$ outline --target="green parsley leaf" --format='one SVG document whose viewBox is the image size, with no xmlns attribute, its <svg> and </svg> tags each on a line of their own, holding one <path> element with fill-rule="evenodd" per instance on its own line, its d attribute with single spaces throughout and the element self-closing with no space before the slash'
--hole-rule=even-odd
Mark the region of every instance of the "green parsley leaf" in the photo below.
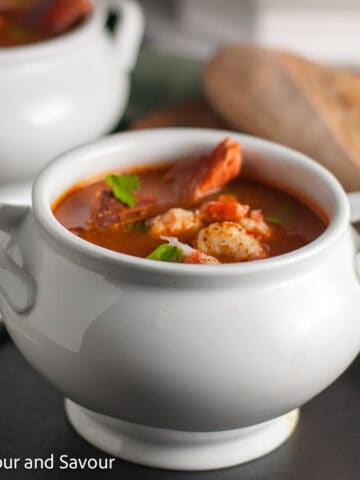
<svg viewBox="0 0 360 480">
<path fill-rule="evenodd" d="M 106 184 L 110 186 L 115 197 L 117 199 L 128 206 L 131 207 L 135 206 L 136 202 L 136 199 L 132 192 L 136 191 L 139 187 L 139 181 L 137 176 L 133 175 L 114 175 L 106 175 L 105 180 Z"/>
<path fill-rule="evenodd" d="M 183 251 L 179 248 L 175 246 L 167 244 L 162 244 L 154 250 L 151 254 L 147 256 L 148 259 L 169 262 L 183 262 Z"/>
<path fill-rule="evenodd" d="M 266 222 L 273 223 L 271 224 L 284 225 L 286 223 L 285 220 L 277 216 L 265 216 L 264 218 Z"/>
</svg>

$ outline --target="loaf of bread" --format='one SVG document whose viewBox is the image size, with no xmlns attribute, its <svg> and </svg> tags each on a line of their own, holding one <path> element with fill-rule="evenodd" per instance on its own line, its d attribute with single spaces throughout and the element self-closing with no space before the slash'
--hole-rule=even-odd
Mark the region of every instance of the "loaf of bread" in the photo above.
<svg viewBox="0 0 360 480">
<path fill-rule="evenodd" d="M 360 189 L 360 76 L 353 72 L 316 63 L 290 53 L 246 45 L 223 48 L 207 66 L 204 73 L 205 92 L 210 103 L 216 112 L 231 126 L 239 130 L 275 141 L 299 150 L 320 162 L 333 172 L 348 191 Z"/>
</svg>

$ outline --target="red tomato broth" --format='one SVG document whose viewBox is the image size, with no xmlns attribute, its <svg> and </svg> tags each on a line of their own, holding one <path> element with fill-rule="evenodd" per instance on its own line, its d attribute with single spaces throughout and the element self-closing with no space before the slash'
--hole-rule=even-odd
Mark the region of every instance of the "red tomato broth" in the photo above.
<svg viewBox="0 0 360 480">
<path fill-rule="evenodd" d="M 297 249 L 311 242 L 323 233 L 327 226 L 326 217 L 316 209 L 309 206 L 303 201 L 281 189 L 239 175 L 221 190 L 206 196 L 190 208 L 194 210 L 207 201 L 214 200 L 222 193 L 230 193 L 236 196 L 240 203 L 248 204 L 253 209 L 261 209 L 265 217 L 276 217 L 284 221 L 283 225 L 274 224 L 270 222 L 272 229 L 272 237 L 264 243 L 270 257 L 280 255 Z M 108 249 L 142 258 L 146 257 L 158 246 L 164 243 L 163 239 L 150 237 L 143 229 L 143 223 L 133 226 L 124 225 L 120 230 L 96 231 L 88 228 L 88 221 L 91 216 L 96 195 L 99 190 L 106 188 L 105 182 L 97 178 L 74 186 L 62 195 L 53 205 L 53 212 L 58 221 L 66 228 L 85 240 Z M 169 169 L 169 165 L 117 171 L 111 173 L 123 174 L 128 173 L 137 175 L 140 182 L 140 187 L 138 191 L 139 195 L 153 195 L 160 212 L 164 212 L 173 207 L 185 208 L 189 209 L 188 205 L 178 202 L 174 203 L 165 186 L 164 175 Z M 180 241 L 193 245 L 195 239 L 194 234 L 186 233 L 178 236 Z M 224 258 L 216 257 L 223 263 L 227 263 L 237 261 L 230 258 Z"/>
<path fill-rule="evenodd" d="M 91 12 L 93 7 L 89 0 L 16 0 L 12 2 L 10 0 L 0 7 L 0 47 L 12 47 L 19 46 L 41 42 L 58 36 L 71 30 L 80 24 Z"/>
</svg>

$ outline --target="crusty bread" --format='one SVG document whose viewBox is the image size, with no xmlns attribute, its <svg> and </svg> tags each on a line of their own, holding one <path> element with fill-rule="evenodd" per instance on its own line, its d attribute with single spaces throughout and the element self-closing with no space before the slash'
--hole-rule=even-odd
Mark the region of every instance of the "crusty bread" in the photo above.
<svg viewBox="0 0 360 480">
<path fill-rule="evenodd" d="M 246 45 L 223 48 L 206 67 L 204 74 L 205 91 L 212 107 L 234 128 L 284 144 L 301 151 L 320 162 L 332 171 L 348 191 L 360 189 L 360 76 L 349 71 L 318 64 L 289 53 Z"/>
</svg>

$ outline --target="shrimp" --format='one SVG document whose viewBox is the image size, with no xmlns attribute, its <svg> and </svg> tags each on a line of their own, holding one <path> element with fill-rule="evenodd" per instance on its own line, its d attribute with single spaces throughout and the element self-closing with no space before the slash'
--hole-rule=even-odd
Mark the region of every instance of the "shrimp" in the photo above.
<svg viewBox="0 0 360 480">
<path fill-rule="evenodd" d="M 238 222 L 247 215 L 250 209 L 249 205 L 243 205 L 236 201 L 227 201 L 227 202 L 216 200 L 218 201 L 210 201 L 205 203 L 201 206 L 199 210 L 199 214 L 201 219 L 204 223 L 209 224 L 213 222 L 218 222 L 227 221 Z M 219 198 L 226 197 L 224 196 L 220 196 Z"/>
<path fill-rule="evenodd" d="M 154 237 L 159 237 L 162 235 L 176 236 L 188 232 L 195 232 L 201 229 L 203 225 L 197 212 L 180 208 L 173 208 L 147 221 L 147 224 L 149 228 L 148 233 Z"/>
<path fill-rule="evenodd" d="M 245 230 L 239 223 L 231 222 L 215 222 L 199 231 L 196 242 L 196 247 L 201 251 L 207 255 L 233 258 L 237 261 L 245 261 L 263 258 L 267 257 L 267 252 L 264 246 L 259 240 Z"/>
<path fill-rule="evenodd" d="M 221 222 L 228 221 L 238 223 L 249 233 L 264 239 L 270 238 L 272 231 L 271 227 L 264 221 L 264 217 L 261 210 L 250 210 L 250 207 L 237 201 L 236 197 L 232 195 L 220 195 L 217 200 L 204 203 L 200 208 L 199 213 L 200 218 L 204 223 L 209 224 L 216 222 Z"/>
<path fill-rule="evenodd" d="M 175 246 L 181 250 L 183 254 L 183 262 L 189 264 L 219 264 L 220 262 L 214 256 L 207 255 L 199 250 L 193 248 L 188 245 L 181 242 L 175 237 L 161 236 L 160 238 L 166 241 L 171 245 Z"/>
<path fill-rule="evenodd" d="M 261 238 L 266 239 L 270 238 L 272 231 L 271 227 L 265 222 L 264 217 L 261 210 L 252 210 L 249 215 L 245 217 L 240 220 L 240 224 L 244 227 L 247 232 L 257 236 Z"/>
</svg>

